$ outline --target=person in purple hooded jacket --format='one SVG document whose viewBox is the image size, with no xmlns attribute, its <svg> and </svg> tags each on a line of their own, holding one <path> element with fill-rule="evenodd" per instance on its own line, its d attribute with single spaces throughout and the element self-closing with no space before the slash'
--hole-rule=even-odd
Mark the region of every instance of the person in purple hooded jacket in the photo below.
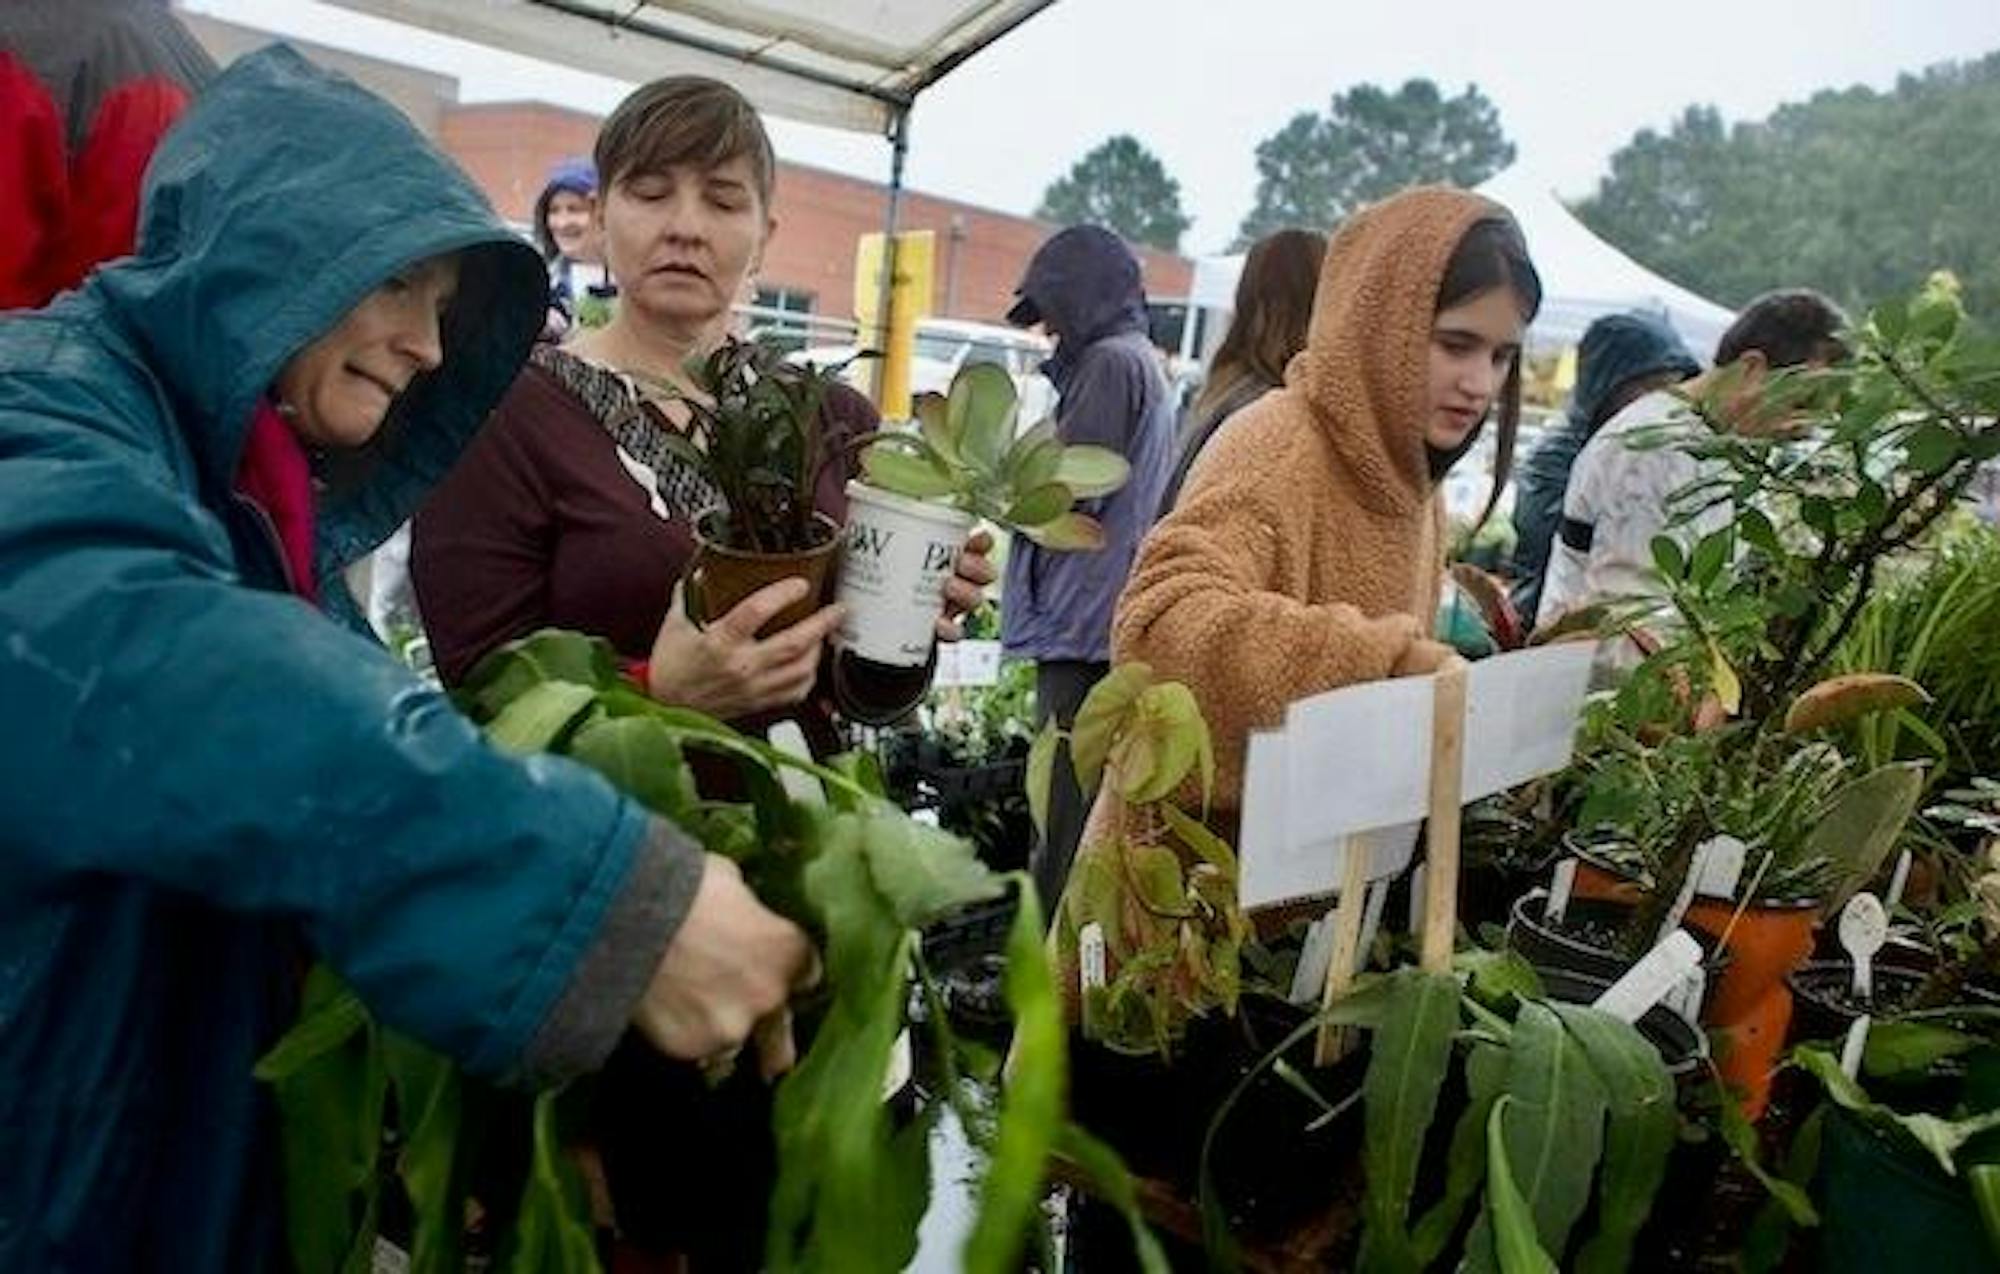
<svg viewBox="0 0 2000 1274">
<path fill-rule="evenodd" d="M 1007 320 L 1020 327 L 1039 325 L 1056 343 L 1055 353 L 1042 367 L 1058 391 L 1055 422 L 1063 443 L 1107 446 L 1130 462 L 1130 480 L 1118 491 L 1077 505 L 1102 523 L 1107 543 L 1097 552 L 1053 552 L 1018 537 L 1010 548 L 1002 598 L 1003 653 L 1037 661 L 1037 725 L 1053 717 L 1066 730 L 1087 693 L 1108 671 L 1112 612 L 1140 544 L 1155 515 L 1172 466 L 1174 402 L 1149 335 L 1139 260 L 1118 236 L 1102 227 L 1086 225 L 1063 229 L 1042 244 L 1028 264 Z M 1066 759 L 1056 766 L 1046 834 L 1032 856 L 1032 875 L 1044 901 L 1060 897 L 1087 811 L 1087 798 L 1074 783 Z"/>
</svg>

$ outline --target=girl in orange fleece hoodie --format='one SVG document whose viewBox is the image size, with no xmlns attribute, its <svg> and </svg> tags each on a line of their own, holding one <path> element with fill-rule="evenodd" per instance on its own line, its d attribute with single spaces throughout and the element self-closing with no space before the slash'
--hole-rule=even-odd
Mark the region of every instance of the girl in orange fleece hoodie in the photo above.
<svg viewBox="0 0 2000 1274">
<path fill-rule="evenodd" d="M 1190 685 L 1211 727 L 1218 756 L 1217 806 L 1233 814 L 1238 806 L 1249 731 L 1277 726 L 1291 701 L 1346 684 L 1433 671 L 1451 652 L 1428 638 L 1439 596 L 1444 521 L 1438 483 L 1494 413 L 1498 418 L 1494 495 L 1506 483 L 1519 419 L 1521 338 L 1541 303 L 1541 286 L 1517 226 L 1502 206 L 1454 188 L 1406 190 L 1351 217 L 1328 246 L 1306 346 L 1287 368 L 1285 385 L 1234 416 L 1201 454 L 1175 509 L 1149 534 L 1117 606 L 1113 638 L 1114 662 L 1145 661 L 1161 677 Z"/>
</svg>

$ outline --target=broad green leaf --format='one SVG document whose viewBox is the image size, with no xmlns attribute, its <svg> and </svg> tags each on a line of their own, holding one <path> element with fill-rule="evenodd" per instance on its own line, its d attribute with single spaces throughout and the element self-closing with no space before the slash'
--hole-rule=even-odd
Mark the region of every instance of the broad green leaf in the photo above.
<svg viewBox="0 0 2000 1274">
<path fill-rule="evenodd" d="M 809 1050 L 778 1090 L 773 1121 L 778 1153 L 778 1177 L 771 1196 L 765 1266 L 775 1274 L 801 1270 L 893 1271 L 903 1268 L 915 1253 L 914 1223 L 905 1224 L 908 1212 L 874 1177 L 892 1153 L 888 1112 L 879 1099 L 907 1000 L 914 935 L 900 923 L 874 885 L 862 843 L 861 819 L 845 814 L 817 822 L 820 850 L 805 870 L 806 887 L 823 929 L 826 978 L 833 999 Z"/>
<path fill-rule="evenodd" d="M 956 439 L 949 426 L 949 405 L 945 396 L 932 392 L 916 395 L 913 404 L 913 412 L 922 437 L 946 462 L 955 464 L 960 462 Z"/>
<path fill-rule="evenodd" d="M 1087 793 L 1095 791 L 1115 736 L 1122 729 L 1135 701 L 1152 680 L 1151 668 L 1143 663 L 1134 662 L 1117 665 L 1092 688 L 1079 708 L 1070 732 L 1071 757 L 1079 785 Z"/>
<path fill-rule="evenodd" d="M 1955 432 L 1939 424 L 1924 424 L 1911 433 L 1905 444 L 1907 464 L 1918 472 L 1928 474 L 1940 472 L 1956 460 L 1961 450 L 1960 438 Z"/>
<path fill-rule="evenodd" d="M 957 476 L 946 466 L 909 450 L 877 441 L 862 453 L 862 470 L 867 482 L 886 490 L 921 500 L 930 500 L 953 494 L 960 488 Z"/>
<path fill-rule="evenodd" d="M 1986 1235 L 1991 1256 L 2000 1260 L 2000 1165 L 1978 1164 L 1968 1167 L 1966 1174 L 1967 1182 Z"/>
<path fill-rule="evenodd" d="M 1018 489 L 1031 489 L 1056 481 L 1064 449 L 1058 438 L 1053 421 L 1043 421 L 1020 436 L 1009 450 L 1004 467 L 1010 482 Z"/>
<path fill-rule="evenodd" d="M 1942 1061 L 1964 1055 L 1985 1042 L 1979 1037 L 1945 1025 L 1920 1020 L 1876 1022 L 1872 1024 L 1866 1042 L 1862 1065 L 1863 1073 L 1871 1077 L 1929 1073 Z"/>
<path fill-rule="evenodd" d="M 530 754 L 548 750 L 578 718 L 592 706 L 597 694 L 593 688 L 575 683 L 550 681 L 532 687 L 506 706 L 485 728 L 488 739 L 501 749 L 518 754 Z"/>
<path fill-rule="evenodd" d="M 1767 515 L 1756 509 L 1746 509 L 1739 518 L 1738 526 L 1745 541 L 1771 558 L 1778 559 L 1786 556 L 1773 524 Z"/>
<path fill-rule="evenodd" d="M 1451 1057 L 1454 1035 L 1458 1027 L 1460 991 L 1453 975 L 1403 967 L 1384 979 L 1388 995 L 1364 1080 L 1365 1227 L 1359 1265 L 1365 1270 L 1414 1268 L 1414 1254 L 1406 1220 L 1421 1152 Z"/>
<path fill-rule="evenodd" d="M 1231 847 L 1203 823 L 1169 803 L 1161 805 L 1160 812 L 1176 837 L 1202 860 L 1217 868 L 1232 883 L 1237 877 L 1237 859 Z"/>
<path fill-rule="evenodd" d="M 1072 502 L 1072 492 L 1060 483 L 1050 482 L 1027 490 L 1017 498 L 1007 510 L 1002 520 L 1006 525 L 1018 527 L 1040 526 L 1051 522 L 1069 510 Z"/>
<path fill-rule="evenodd" d="M 1070 489 L 1077 498 L 1086 499 L 1109 494 L 1123 487 L 1129 478 L 1130 468 L 1128 461 L 1118 453 L 1107 448 L 1090 445 L 1077 445 L 1064 447 L 1054 478 Z"/>
<path fill-rule="evenodd" d="M 1840 1105 L 1879 1127 L 1899 1129 L 1932 1157 L 1947 1176 L 1957 1176 L 1954 1155 L 1969 1139 L 2000 1126 L 2000 1110 L 1992 1110 L 1961 1120 L 1949 1120 L 1925 1113 L 1906 1116 L 1874 1101 L 1842 1071 L 1837 1060 L 1829 1051 L 1813 1046 L 1803 1046 L 1793 1053 L 1795 1061 L 1819 1080 L 1831 1097 Z"/>
<path fill-rule="evenodd" d="M 1520 1001 L 1544 998 L 1543 985 L 1533 967 L 1518 951 L 1507 949 L 1497 951 L 1474 948 L 1454 955 L 1453 969 L 1469 975 L 1467 990 L 1482 1005 L 1501 1010 L 1510 999 Z"/>
<path fill-rule="evenodd" d="M 1155 913 L 1176 917 L 1188 914 L 1186 887 L 1178 859 L 1172 850 L 1157 846 L 1140 845 L 1131 847 L 1128 853 L 1128 868 L 1140 902 Z"/>
<path fill-rule="evenodd" d="M 598 1268 L 587 1188 L 558 1140 L 555 1107 L 557 1092 L 549 1091 L 535 1097 L 532 1119 L 532 1145 L 530 1168 L 521 1199 L 519 1213 L 494 1259 L 494 1268 L 504 1274 L 596 1274 Z"/>
<path fill-rule="evenodd" d="M 1732 527 L 1725 527 L 1703 537 L 1696 545 L 1688 566 L 1688 578 L 1696 587 L 1706 589 L 1713 585 L 1729 562 L 1734 550 L 1734 532 Z"/>
<path fill-rule="evenodd" d="M 486 722 L 534 686 L 551 681 L 567 682 L 607 690 L 621 681 L 615 654 L 607 641 L 568 631 L 545 629 L 495 650 L 476 665 L 454 697 L 469 708 L 475 720 Z"/>
<path fill-rule="evenodd" d="M 1533 1215 L 1542 1246 L 1553 1252 L 1565 1251 L 1571 1230 L 1589 1202 L 1592 1180 L 1601 1159 L 1607 1102 L 1603 1087 L 1584 1052 L 1548 1005 L 1528 1002 L 1514 1021 L 1506 1093 L 1511 1099 L 1503 1126 L 1515 1180 Z M 1491 1240 L 1495 1221 L 1490 1208 L 1477 1221 L 1467 1251 L 1475 1257 Z M 1489 1158 L 1489 1183 L 1494 1166 Z"/>
<path fill-rule="evenodd" d="M 324 997 L 302 1012 L 301 1017 L 255 1065 L 253 1073 L 256 1079 L 268 1082 L 287 1078 L 324 1054 L 343 1045 L 369 1025 L 369 1016 L 357 995 L 335 982 L 331 974 L 319 966 L 311 976 L 325 979 Z"/>
<path fill-rule="evenodd" d="M 1103 548 L 1106 541 L 1102 525 L 1087 515 L 1071 511 L 1050 522 L 1034 527 L 1022 527 L 1021 532 L 1039 546 L 1055 551 L 1093 551 Z"/>
<path fill-rule="evenodd" d="M 1662 579 L 1671 584 L 1682 579 L 1686 572 L 1686 562 L 1680 544 L 1670 534 L 1653 537 L 1650 548 L 1655 567 Z"/>
<path fill-rule="evenodd" d="M 460 1134 L 465 1124 L 464 1081 L 456 1066 L 446 1057 L 394 1032 L 383 1032 L 385 1070 L 395 1099 L 402 1144 L 396 1158 L 397 1169 L 410 1201 L 412 1216 L 410 1274 L 456 1274 L 464 1267 L 463 1241 L 471 1155 L 460 1155 Z"/>
<path fill-rule="evenodd" d="M 990 362 L 962 366 L 954 377 L 949 394 L 947 421 L 961 460 L 977 472 L 988 474 L 996 472 L 1012 440 L 1016 415 L 1016 390 L 1006 370 Z"/>
<path fill-rule="evenodd" d="M 970 1274 L 1009 1274 L 1019 1269 L 1024 1240 L 1042 1196 L 1049 1158 L 1063 1123 L 1067 1061 L 1063 1011 L 1044 952 L 1042 912 L 1030 880 L 1018 875 L 1020 902 L 1007 943 L 1003 990 L 1014 1016 L 1013 1065 L 1007 1076 L 989 1169 L 980 1187 L 978 1216 L 964 1250 L 964 1269 Z"/>
<path fill-rule="evenodd" d="M 1848 784 L 1838 792 L 1807 835 L 1800 852 L 1801 862 L 1820 857 L 1838 865 L 1839 871 L 1822 904 L 1822 914 L 1833 915 L 1878 873 L 1894 848 L 1922 793 L 1924 770 L 1920 764 L 1894 763 L 1880 767 Z"/>
<path fill-rule="evenodd" d="M 1148 686 L 1137 697 L 1107 761 L 1114 787 L 1130 801 L 1142 804 L 1166 799 L 1181 786 L 1198 760 L 1207 729 L 1191 691 L 1181 682 L 1162 682 Z"/>
<path fill-rule="evenodd" d="M 901 928 L 920 928 L 964 905 L 998 897 L 1004 890 L 1004 880 L 979 860 L 970 842 L 949 832 L 915 822 L 899 812 L 884 812 L 871 815 L 838 814 L 833 819 L 857 823 L 871 881 Z"/>
<path fill-rule="evenodd" d="M 1506 1110 L 1515 1099 L 1509 1093 L 1496 1099 L 1487 1121 L 1488 1171 L 1487 1213 L 1493 1218 L 1492 1233 L 1498 1268 L 1504 1274 L 1557 1274 L 1557 1267 L 1537 1239 L 1537 1220 L 1516 1183 L 1504 1129 Z"/>
<path fill-rule="evenodd" d="M 263 1068 L 282 1073 L 270 1086 L 279 1117 L 285 1234 L 292 1266 L 302 1274 L 342 1274 L 352 1267 L 356 1254 L 373 1251 L 386 1082 L 381 1051 L 373 1024 L 363 1012 L 358 1030 L 345 1025 L 352 995 L 322 966 L 309 974 L 302 1000 L 303 1023 L 287 1039 L 301 1040 L 280 1059 L 275 1050 L 264 1059 Z M 302 1029 L 316 1021 L 323 1024 L 309 1032 Z"/>
<path fill-rule="evenodd" d="M 1032 821 L 1038 833 L 1046 836 L 1056 760 L 1063 735 L 1052 715 L 1043 725 L 1031 745 L 1026 764 L 1024 787 Z"/>
<path fill-rule="evenodd" d="M 670 728 L 656 719 L 634 716 L 609 718 L 588 723 L 577 731 L 566 751 L 571 758 L 603 774 L 616 788 L 663 816 L 687 826 L 700 798 L 690 768 Z"/>
<path fill-rule="evenodd" d="M 1598 1191 L 1598 1228 L 1580 1252 L 1576 1268 L 1583 1274 L 1616 1274 L 1631 1267 L 1633 1243 L 1646 1220 L 1663 1179 L 1678 1130 L 1673 1081 L 1656 1049 L 1631 1025 L 1589 1007 L 1552 1003 L 1552 1008 L 1581 1049 L 1605 1091 L 1609 1117 Z"/>
<path fill-rule="evenodd" d="M 1412 1234 L 1417 1266 L 1427 1269 L 1436 1263 L 1459 1228 L 1465 1209 L 1476 1193 L 1486 1171 L 1488 1117 L 1504 1086 L 1507 1069 L 1507 1051 L 1494 1045 L 1477 1043 L 1470 1046 L 1466 1059 L 1468 1102 L 1454 1128 L 1447 1155 L 1446 1178 L 1443 1196 L 1421 1217 Z"/>
</svg>

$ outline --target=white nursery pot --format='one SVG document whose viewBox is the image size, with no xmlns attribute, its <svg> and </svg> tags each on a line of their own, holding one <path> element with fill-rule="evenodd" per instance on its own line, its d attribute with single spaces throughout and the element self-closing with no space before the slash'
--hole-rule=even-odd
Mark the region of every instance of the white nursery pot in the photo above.
<svg viewBox="0 0 2000 1274">
<path fill-rule="evenodd" d="M 975 520 L 968 512 L 883 491 L 857 480 L 847 483 L 848 521 L 844 534 L 836 598 L 847 610 L 836 640 L 844 652 L 889 667 L 921 667 L 928 663 L 943 602 L 943 589 Z"/>
</svg>

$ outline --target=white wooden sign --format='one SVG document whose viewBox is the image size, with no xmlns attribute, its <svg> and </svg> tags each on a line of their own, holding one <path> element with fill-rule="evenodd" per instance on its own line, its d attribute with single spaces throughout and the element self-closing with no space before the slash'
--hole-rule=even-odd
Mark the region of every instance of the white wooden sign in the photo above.
<svg viewBox="0 0 2000 1274">
<path fill-rule="evenodd" d="M 1292 703 L 1282 729 L 1252 734 L 1247 753 L 1239 846 L 1242 905 L 1258 907 L 1337 892 L 1345 876 L 1345 852 L 1351 836 L 1368 850 L 1370 880 L 1398 873 L 1409 863 L 1417 827 L 1429 808 L 1434 677 L 1395 679 L 1336 690 Z M 1571 760 L 1575 728 L 1588 685 L 1594 646 L 1577 642 L 1506 654 L 1472 664 L 1467 673 L 1462 800 L 1468 803 L 1562 768 Z"/>
</svg>

